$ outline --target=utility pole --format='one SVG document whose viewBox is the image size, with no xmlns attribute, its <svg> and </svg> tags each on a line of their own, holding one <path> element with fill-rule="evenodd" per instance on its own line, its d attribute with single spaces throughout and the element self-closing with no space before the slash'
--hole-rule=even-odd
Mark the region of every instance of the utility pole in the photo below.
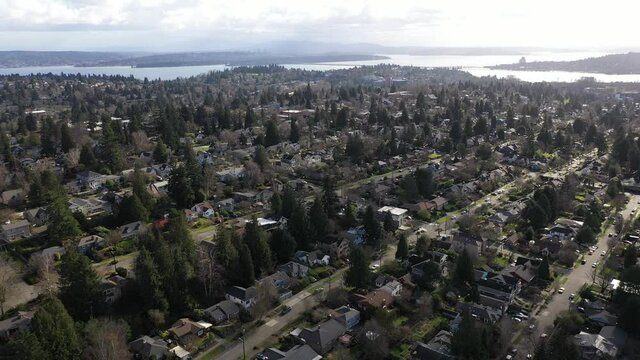
<svg viewBox="0 0 640 360">
<path fill-rule="evenodd" d="M 245 341 L 245 329 L 243 326 L 242 331 L 242 336 L 243 354 L 243 360 L 246 360 L 246 356 Z"/>
</svg>

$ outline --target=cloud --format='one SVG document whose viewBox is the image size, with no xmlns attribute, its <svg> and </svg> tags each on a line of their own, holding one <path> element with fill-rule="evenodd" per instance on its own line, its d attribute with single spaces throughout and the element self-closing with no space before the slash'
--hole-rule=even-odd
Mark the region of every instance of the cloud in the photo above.
<svg viewBox="0 0 640 360">
<path fill-rule="evenodd" d="M 635 18 L 640 6 L 634 2 L 626 3 L 623 8 L 595 0 L 571 1 L 543 0 L 485 0 L 451 0 L 445 1 L 423 0 L 224 0 L 0 0 L 0 31 L 26 39 L 27 32 L 40 32 L 43 38 L 59 39 L 55 32 L 71 33 L 64 44 L 87 47 L 85 34 L 90 31 L 93 40 L 103 46 L 123 45 L 130 47 L 175 47 L 208 39 L 218 47 L 232 48 L 238 44 L 285 40 L 308 40 L 342 42 L 372 42 L 387 45 L 480 46 L 484 45 L 525 46 L 563 46 L 640 45 L 636 39 Z M 0 39 L 0 48 L 11 47 L 15 40 L 4 37 Z M 143 34 L 152 38 L 142 39 Z"/>
</svg>

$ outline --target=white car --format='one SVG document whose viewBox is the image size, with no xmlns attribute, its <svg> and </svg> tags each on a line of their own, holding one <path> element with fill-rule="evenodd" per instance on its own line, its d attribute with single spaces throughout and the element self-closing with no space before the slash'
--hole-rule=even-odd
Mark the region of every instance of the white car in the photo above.
<svg viewBox="0 0 640 360">
<path fill-rule="evenodd" d="M 606 251 L 602 251 L 600 255 L 601 256 L 605 256 L 606 255 Z"/>
<path fill-rule="evenodd" d="M 598 264 L 598 262 L 594 262 L 592 265 L 592 268 L 596 268 Z"/>
<path fill-rule="evenodd" d="M 558 289 L 558 294 L 562 294 L 565 290 L 565 289 L 566 288 L 562 287 Z"/>
</svg>

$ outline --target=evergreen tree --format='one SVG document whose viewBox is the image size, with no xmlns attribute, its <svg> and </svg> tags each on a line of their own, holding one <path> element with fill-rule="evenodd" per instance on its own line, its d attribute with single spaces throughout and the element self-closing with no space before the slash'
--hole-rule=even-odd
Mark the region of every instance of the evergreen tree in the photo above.
<svg viewBox="0 0 640 360">
<path fill-rule="evenodd" d="M 268 167 L 269 163 L 268 154 L 267 156 L 266 150 L 263 145 L 258 145 L 255 150 L 253 158 L 254 161 L 260 168 L 263 171 Z"/>
<path fill-rule="evenodd" d="M 282 215 L 282 198 L 280 194 L 276 192 L 272 195 L 272 196 L 270 200 L 272 213 L 277 216 Z"/>
<path fill-rule="evenodd" d="M 372 207 L 369 205 L 366 210 L 365 215 L 363 220 L 363 224 L 365 232 L 365 239 L 368 245 L 374 248 L 379 247 L 382 239 L 382 228 L 379 222 L 376 218 L 376 215 Z"/>
<path fill-rule="evenodd" d="M 51 359 L 51 354 L 45 350 L 39 340 L 33 332 L 25 332 L 17 335 L 15 338 L 11 339 L 8 347 L 11 354 L 11 359 L 18 360 L 32 360 L 36 359 L 43 360 L 47 360 Z"/>
<path fill-rule="evenodd" d="M 47 208 L 47 212 L 49 216 L 49 223 L 47 230 L 50 238 L 63 243 L 70 240 L 73 240 L 81 234 L 80 226 L 77 220 L 76 220 L 68 207 L 65 197 L 57 196 Z"/>
<path fill-rule="evenodd" d="M 49 297 L 36 312 L 32 321 L 32 326 L 33 332 L 39 343 L 42 349 L 48 353 L 48 357 L 43 358 L 49 360 L 77 360 L 81 359 L 81 345 L 73 320 L 61 302 L 56 297 Z"/>
<path fill-rule="evenodd" d="M 339 205 L 339 201 L 338 197 L 336 193 L 336 186 L 334 177 L 327 176 L 324 180 L 323 187 L 322 203 L 325 212 L 329 218 L 335 218 L 337 214 Z"/>
<path fill-rule="evenodd" d="M 297 202 L 296 195 L 293 189 L 289 186 L 285 186 L 282 196 L 282 204 L 281 215 L 289 219 L 291 218 L 293 211 L 297 206 Z"/>
<path fill-rule="evenodd" d="M 271 121 L 267 122 L 266 128 L 265 141 L 265 146 L 267 147 L 279 144 L 280 142 L 280 138 L 278 129 L 275 120 L 269 120 Z"/>
<path fill-rule="evenodd" d="M 151 194 L 147 189 L 147 187 L 144 175 L 139 169 L 135 169 L 133 176 L 132 183 L 132 191 L 133 195 L 137 197 L 145 208 L 148 210 L 152 210 L 154 200 Z"/>
<path fill-rule="evenodd" d="M 320 198 L 316 196 L 315 200 L 312 206 L 309 210 L 308 217 L 310 220 L 311 225 L 313 229 L 312 232 L 316 237 L 316 241 L 322 241 L 328 233 L 328 229 L 329 219 L 324 209 L 322 202 Z"/>
<path fill-rule="evenodd" d="M 345 208 L 345 212 L 344 223 L 347 228 L 349 228 L 357 224 L 357 209 L 355 205 L 349 200 L 346 205 Z"/>
<path fill-rule="evenodd" d="M 349 258 L 350 260 L 350 265 L 345 276 L 345 284 L 356 288 L 365 289 L 368 287 L 371 275 L 364 253 L 360 247 L 352 247 Z"/>
<path fill-rule="evenodd" d="M 271 261 L 271 253 L 266 241 L 267 236 L 263 229 L 259 225 L 255 217 L 251 222 L 247 223 L 245 227 L 244 242 L 249 248 L 251 255 L 254 268 L 256 275 L 267 274 L 270 270 L 272 266 Z"/>
<path fill-rule="evenodd" d="M 475 326 L 475 320 L 468 311 L 465 311 L 457 331 L 455 332 L 451 341 L 451 349 L 454 354 L 461 359 L 465 360 L 480 359 L 480 351 L 481 347 L 480 336 Z"/>
<path fill-rule="evenodd" d="M 396 230 L 397 226 L 390 212 L 386 212 L 384 216 L 383 223 L 383 227 L 386 232 L 392 232 Z"/>
<path fill-rule="evenodd" d="M 88 169 L 92 169 L 96 166 L 98 162 L 94 154 L 92 147 L 88 144 L 84 144 L 81 149 L 79 159 L 79 163 L 83 165 L 84 165 L 84 167 Z"/>
<path fill-rule="evenodd" d="M 408 248 L 407 239 L 405 235 L 401 234 L 399 238 L 399 239 L 395 255 L 395 258 L 399 260 L 403 260 L 407 258 L 408 256 Z"/>
<path fill-rule="evenodd" d="M 162 286 L 162 281 L 158 270 L 151 254 L 144 246 L 140 251 L 136 261 L 135 269 L 136 277 L 136 282 L 138 290 L 144 302 L 147 307 L 164 311 L 168 310 L 168 304 Z"/>
<path fill-rule="evenodd" d="M 191 182 L 186 171 L 185 167 L 181 165 L 172 170 L 168 184 L 168 191 L 169 195 L 174 201 L 179 208 L 190 208 L 193 204 L 195 199 L 195 195 L 191 186 Z"/>
<path fill-rule="evenodd" d="M 278 263 L 284 263 L 290 260 L 294 254 L 297 248 L 296 242 L 292 235 L 286 230 L 278 229 L 272 232 L 270 244 L 272 253 L 274 254 L 275 258 Z"/>
<path fill-rule="evenodd" d="M 289 141 L 293 143 L 297 143 L 299 141 L 300 137 L 300 131 L 298 127 L 297 123 L 295 119 L 294 119 L 292 120 L 291 121 L 291 125 L 290 132 Z"/>
<path fill-rule="evenodd" d="M 635 246 L 633 245 L 628 245 L 624 253 L 624 268 L 627 269 L 636 266 L 637 262 L 637 250 Z"/>
<path fill-rule="evenodd" d="M 596 240 L 595 235 L 591 227 L 589 226 L 585 223 L 578 231 L 576 235 L 576 241 L 580 244 L 590 244 L 595 243 Z"/>
<path fill-rule="evenodd" d="M 298 203 L 297 203 L 289 219 L 288 226 L 289 231 L 296 241 L 300 249 L 305 250 L 311 250 L 311 240 L 313 237 L 312 226 L 303 205 Z"/>
<path fill-rule="evenodd" d="M 154 162 L 159 163 L 166 163 L 168 160 L 169 156 L 169 152 L 166 146 L 162 140 L 163 139 L 158 139 L 158 142 L 157 142 L 153 152 L 153 156 Z"/>
<path fill-rule="evenodd" d="M 240 286 L 248 287 L 253 285 L 255 281 L 255 274 L 254 267 L 251 255 L 249 248 L 246 244 L 242 244 L 239 249 L 239 256 L 238 277 L 237 281 Z"/>
<path fill-rule="evenodd" d="M 63 121 L 60 127 L 61 139 L 60 137 L 61 143 L 62 152 L 67 153 L 76 146 L 74 142 L 69 128 L 66 123 L 66 122 Z"/>
<path fill-rule="evenodd" d="M 118 207 L 119 211 L 119 218 L 120 222 L 124 223 L 128 223 L 136 221 L 148 222 L 150 217 L 150 213 L 136 194 L 125 197 L 119 205 Z"/>
<path fill-rule="evenodd" d="M 463 252 L 458 255 L 455 266 L 453 277 L 453 281 L 457 286 L 461 286 L 465 284 L 473 284 L 475 281 L 473 265 L 472 259 L 466 249 L 464 249 Z"/>
<path fill-rule="evenodd" d="M 538 277 L 543 280 L 551 280 L 551 275 L 549 267 L 549 262 L 547 257 L 545 256 L 542 260 L 539 266 L 537 273 L 538 273 Z"/>
<path fill-rule="evenodd" d="M 60 272 L 60 297 L 63 302 L 71 314 L 78 319 L 88 319 L 91 315 L 98 310 L 98 288 L 100 284 L 100 280 L 93 268 L 90 260 L 85 256 L 75 251 L 68 251 L 61 257 Z"/>
<path fill-rule="evenodd" d="M 433 178 L 433 172 L 429 169 L 421 168 L 423 169 L 417 169 L 414 175 L 418 191 L 423 198 L 430 198 L 435 190 L 435 184 Z"/>
</svg>

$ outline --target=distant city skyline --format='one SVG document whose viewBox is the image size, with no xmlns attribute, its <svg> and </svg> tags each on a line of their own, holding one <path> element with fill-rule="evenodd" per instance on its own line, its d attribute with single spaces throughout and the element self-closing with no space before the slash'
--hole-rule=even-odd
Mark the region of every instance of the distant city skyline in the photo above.
<svg viewBox="0 0 640 360">
<path fill-rule="evenodd" d="M 215 0 L 0 0 L 0 50 L 180 51 L 262 49 L 273 43 L 309 41 L 331 43 L 367 43 L 390 46 L 455 47 L 512 47 L 572 48 L 586 50 L 628 50 L 640 48 L 634 19 L 640 8 L 640 4 L 629 2 L 622 7 L 597 1 L 563 1 L 541 0 L 511 1 L 501 0 L 418 1 L 400 0 L 390 1 L 340 0 L 314 1 L 272 0 L 219 1 Z"/>
</svg>

